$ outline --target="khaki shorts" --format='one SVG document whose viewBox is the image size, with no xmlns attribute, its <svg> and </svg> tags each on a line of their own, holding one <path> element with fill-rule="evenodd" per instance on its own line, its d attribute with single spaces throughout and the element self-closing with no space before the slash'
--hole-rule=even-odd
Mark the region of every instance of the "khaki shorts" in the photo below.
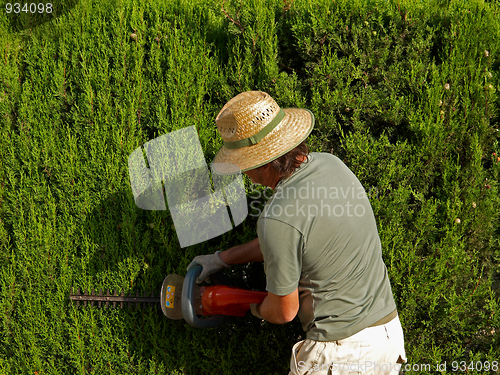
<svg viewBox="0 0 500 375">
<path fill-rule="evenodd" d="M 306 339 L 295 344 L 293 348 L 289 375 L 347 375 L 398 374 L 401 367 L 401 363 L 406 362 L 406 356 L 404 348 L 404 341 L 403 332 L 398 316 L 386 324 L 367 328 L 343 340 L 325 342 Z"/>
</svg>

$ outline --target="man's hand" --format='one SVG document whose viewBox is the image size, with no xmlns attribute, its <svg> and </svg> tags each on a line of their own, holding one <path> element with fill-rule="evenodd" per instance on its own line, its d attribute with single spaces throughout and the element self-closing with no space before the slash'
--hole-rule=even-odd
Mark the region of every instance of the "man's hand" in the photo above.
<svg viewBox="0 0 500 375">
<path fill-rule="evenodd" d="M 260 304 L 255 303 L 251 303 L 250 305 L 250 309 L 252 314 L 253 315 L 258 318 L 262 320 L 263 320 L 263 318 L 260 314 L 259 309 Z"/>
<path fill-rule="evenodd" d="M 199 265 L 203 267 L 202 271 L 197 279 L 197 283 L 202 283 L 208 276 L 230 266 L 222 261 L 219 256 L 219 251 L 217 251 L 213 254 L 196 256 L 190 264 L 188 265 L 187 270 L 194 266 Z"/>
</svg>

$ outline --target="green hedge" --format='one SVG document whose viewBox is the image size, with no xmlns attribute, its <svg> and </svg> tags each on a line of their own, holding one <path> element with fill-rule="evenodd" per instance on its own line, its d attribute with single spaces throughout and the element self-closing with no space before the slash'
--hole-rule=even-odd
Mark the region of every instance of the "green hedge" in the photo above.
<svg viewBox="0 0 500 375">
<path fill-rule="evenodd" d="M 222 145 L 213 120 L 226 101 L 241 91 L 257 89 L 269 92 L 281 106 L 306 107 L 314 112 L 318 122 L 309 142 L 313 151 L 331 152 L 341 157 L 360 179 L 369 194 L 377 220 L 386 262 L 405 335 L 408 360 L 415 373 L 426 373 L 425 364 L 445 363 L 450 373 L 453 361 L 500 361 L 499 318 L 500 233 L 499 218 L 500 127 L 499 114 L 500 27 L 498 4 L 479 1 L 261 1 L 86 1 L 66 1 L 55 19 L 28 28 L 5 12 L 0 15 L 0 268 L 0 372 L 7 374 L 147 374 L 231 374 L 240 373 L 267 374 L 287 373 L 291 347 L 302 335 L 298 321 L 283 326 L 261 323 L 250 315 L 218 329 L 197 330 L 180 321 L 170 321 L 154 310 L 110 310 L 72 307 L 67 299 L 72 287 L 132 291 L 159 290 L 164 276 L 174 272 L 183 275 L 192 257 L 254 239 L 256 217 L 251 214 L 243 224 L 221 237 L 181 250 L 169 213 L 138 210 L 132 198 L 127 167 L 128 156 L 138 147 L 157 136 L 195 124 L 208 162 Z M 238 285 L 249 288 L 264 288 L 262 265 L 241 265 L 227 272 Z M 257 196 L 253 186 L 246 181 L 251 203 Z"/>
</svg>

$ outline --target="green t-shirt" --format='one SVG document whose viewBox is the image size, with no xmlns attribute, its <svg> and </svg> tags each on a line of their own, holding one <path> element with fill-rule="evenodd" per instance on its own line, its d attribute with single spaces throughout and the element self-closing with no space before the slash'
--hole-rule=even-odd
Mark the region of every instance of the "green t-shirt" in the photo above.
<svg viewBox="0 0 500 375">
<path fill-rule="evenodd" d="M 264 261 L 268 291 L 277 295 L 287 295 L 299 288 L 300 307 L 298 314 L 308 338 L 321 341 L 339 340 L 351 336 L 381 319 L 396 309 L 386 268 L 382 258 L 381 245 L 372 208 L 361 183 L 343 162 L 335 156 L 327 153 L 311 153 L 308 159 L 287 179 L 278 184 L 273 195 L 264 207 L 257 224 L 257 232 Z"/>
</svg>

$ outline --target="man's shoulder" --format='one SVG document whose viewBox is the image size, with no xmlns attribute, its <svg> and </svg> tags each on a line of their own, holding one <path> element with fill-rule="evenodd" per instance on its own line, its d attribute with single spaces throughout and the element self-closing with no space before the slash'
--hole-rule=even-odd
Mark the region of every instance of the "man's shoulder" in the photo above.
<svg viewBox="0 0 500 375">
<path fill-rule="evenodd" d="M 350 168 L 345 162 L 335 155 L 328 153 L 311 153 L 311 163 L 310 174 L 315 172 L 321 174 L 320 180 L 322 177 L 328 179 L 335 176 L 342 180 L 346 181 L 356 177 L 355 176 L 353 171 Z"/>
<path fill-rule="evenodd" d="M 331 154 L 332 153 L 318 152 L 314 152 L 310 154 L 312 156 L 311 161 L 312 164 L 325 165 L 345 165 L 342 160 L 335 155 Z"/>
</svg>

